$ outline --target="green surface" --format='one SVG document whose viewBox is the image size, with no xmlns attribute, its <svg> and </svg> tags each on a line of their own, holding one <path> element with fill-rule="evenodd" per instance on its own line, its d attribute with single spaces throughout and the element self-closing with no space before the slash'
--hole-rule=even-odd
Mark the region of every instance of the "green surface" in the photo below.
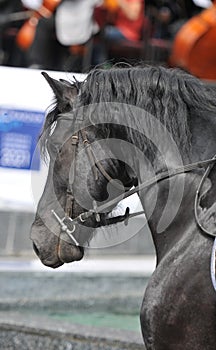
<svg viewBox="0 0 216 350">
<path fill-rule="evenodd" d="M 119 329 L 135 331 L 140 331 L 140 326 L 139 315 L 124 315 L 109 313 L 102 312 L 98 312 L 84 313 L 80 312 L 80 313 L 69 314 L 63 313 L 56 313 L 48 315 L 52 318 L 62 320 L 73 323 L 92 326 L 101 327 L 105 327 Z"/>
<path fill-rule="evenodd" d="M 21 312 L 27 315 L 44 316 L 48 317 L 52 320 L 59 320 L 59 324 L 64 321 L 73 324 L 79 324 L 84 326 L 105 327 L 120 330 L 127 330 L 140 332 L 139 315 L 145 288 L 148 281 L 148 277 L 123 274 L 112 274 L 108 275 L 98 274 L 77 274 L 45 272 L 0 272 L 0 311 L 6 311 Z"/>
</svg>

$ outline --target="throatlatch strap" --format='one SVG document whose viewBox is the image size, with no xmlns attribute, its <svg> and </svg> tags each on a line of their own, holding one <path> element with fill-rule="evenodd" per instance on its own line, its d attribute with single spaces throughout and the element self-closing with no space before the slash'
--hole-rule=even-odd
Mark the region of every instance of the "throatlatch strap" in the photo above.
<svg viewBox="0 0 216 350">
<path fill-rule="evenodd" d="M 69 183 L 67 190 L 66 199 L 65 212 L 66 216 L 70 218 L 72 216 L 73 208 L 73 198 L 74 200 L 72 193 L 72 186 L 74 182 L 75 176 L 75 163 L 76 151 L 76 147 L 78 143 L 78 135 L 77 133 L 72 136 L 72 142 L 71 140 L 72 148 L 72 159 L 73 165 L 71 168 L 70 174 Z"/>
<path fill-rule="evenodd" d="M 72 193 L 70 189 L 67 189 L 66 200 L 65 210 L 65 214 L 67 217 L 71 217 L 72 216 L 73 208 L 73 199 L 74 199 L 72 195 Z"/>
<path fill-rule="evenodd" d="M 86 132 L 83 130 L 81 130 L 81 134 L 83 139 L 83 144 L 85 145 L 85 149 L 86 149 L 90 164 L 92 168 L 94 176 L 96 181 L 98 180 L 98 171 L 96 167 L 96 160 L 94 156 L 94 154 L 92 150 L 91 145 L 87 138 Z"/>
</svg>

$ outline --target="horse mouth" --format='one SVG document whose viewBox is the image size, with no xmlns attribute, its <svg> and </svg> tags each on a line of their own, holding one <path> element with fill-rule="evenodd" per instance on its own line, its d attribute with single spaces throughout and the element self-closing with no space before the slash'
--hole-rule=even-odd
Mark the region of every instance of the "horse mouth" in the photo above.
<svg viewBox="0 0 216 350">
<path fill-rule="evenodd" d="M 71 263 L 75 261 L 78 261 L 82 259 L 84 255 L 84 249 L 81 247 L 74 246 L 65 242 L 62 240 L 60 240 L 59 243 L 54 251 L 56 253 L 53 253 L 53 252 L 49 254 L 48 252 L 45 253 L 39 248 L 37 243 L 33 242 L 33 249 L 36 254 L 44 265 L 51 268 L 55 269 L 61 266 L 65 263 Z"/>
</svg>

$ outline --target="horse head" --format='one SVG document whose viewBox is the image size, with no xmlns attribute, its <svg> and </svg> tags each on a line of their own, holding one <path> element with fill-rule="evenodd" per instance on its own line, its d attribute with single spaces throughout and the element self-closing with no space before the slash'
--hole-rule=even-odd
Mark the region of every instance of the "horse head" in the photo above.
<svg viewBox="0 0 216 350">
<path fill-rule="evenodd" d="M 62 264 L 82 259 L 84 252 L 84 247 L 93 236 L 95 228 L 106 224 L 109 213 L 114 205 L 109 206 L 99 214 L 97 210 L 98 205 L 103 204 L 124 192 L 126 187 L 132 187 L 134 179 L 131 170 L 125 163 L 114 154 L 114 150 L 110 146 L 110 129 L 106 123 L 100 123 L 100 119 L 95 124 L 90 117 L 96 113 L 99 119 L 99 113 L 102 109 L 96 105 L 80 105 L 80 100 L 84 99 L 82 95 L 82 83 L 76 82 L 72 84 L 62 80 L 58 81 L 43 73 L 55 95 L 56 101 L 54 109 L 48 113 L 40 139 L 42 152 L 47 152 L 49 157 L 49 169 L 44 191 L 39 202 L 35 218 L 31 230 L 31 237 L 35 252 L 45 265 L 55 268 L 61 266 Z M 90 213 L 89 217 L 84 216 L 86 212 Z"/>
</svg>

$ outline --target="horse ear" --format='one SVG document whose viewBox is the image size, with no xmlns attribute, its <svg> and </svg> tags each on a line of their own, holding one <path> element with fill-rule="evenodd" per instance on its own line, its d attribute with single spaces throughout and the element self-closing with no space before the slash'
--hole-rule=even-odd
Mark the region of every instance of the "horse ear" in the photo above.
<svg viewBox="0 0 216 350">
<path fill-rule="evenodd" d="M 46 72 L 42 72 L 41 74 L 42 74 L 52 89 L 54 93 L 57 100 L 58 106 L 58 110 L 59 108 L 60 112 L 65 112 L 65 107 L 69 105 L 72 107 L 74 101 L 78 94 L 78 89 L 76 84 L 74 85 L 69 82 L 65 80 L 61 79 L 59 81 L 50 77 Z"/>
</svg>

